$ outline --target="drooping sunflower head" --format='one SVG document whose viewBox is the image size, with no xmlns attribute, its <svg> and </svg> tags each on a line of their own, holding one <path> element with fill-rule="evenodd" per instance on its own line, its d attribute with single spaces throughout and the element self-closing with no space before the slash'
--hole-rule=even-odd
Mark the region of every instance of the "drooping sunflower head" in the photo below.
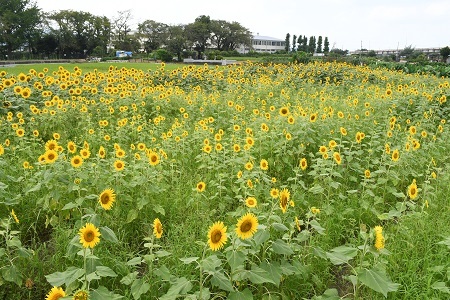
<svg viewBox="0 0 450 300">
<path fill-rule="evenodd" d="M 76 291 L 73 296 L 73 300 L 88 300 L 90 295 L 89 292 L 89 291 L 81 289 L 81 290 Z"/>
<path fill-rule="evenodd" d="M 162 224 L 159 219 L 160 218 L 156 218 L 153 222 L 153 233 L 156 238 L 160 239 L 163 233 L 163 229 Z"/>
<path fill-rule="evenodd" d="M 218 221 L 212 225 L 209 229 L 207 237 L 208 237 L 208 243 L 211 250 L 215 251 L 219 250 L 224 246 L 227 241 L 227 234 L 226 232 L 227 228 L 222 221 Z"/>
<path fill-rule="evenodd" d="M 110 210 L 112 207 L 116 199 L 116 195 L 114 194 L 114 190 L 109 188 L 110 189 L 105 189 L 99 196 L 99 203 L 102 207 L 102 208 L 106 210 Z"/>
<path fill-rule="evenodd" d="M 258 220 L 256 216 L 255 215 L 251 213 L 247 213 L 238 220 L 236 227 L 236 233 L 239 238 L 243 239 L 247 239 L 251 237 L 256 233 L 258 224 Z"/>
<path fill-rule="evenodd" d="M 54 286 L 46 296 L 45 300 L 56 300 L 60 298 L 65 297 L 66 294 L 65 294 L 64 290 L 60 287 L 58 287 Z"/>
<path fill-rule="evenodd" d="M 85 248 L 93 248 L 100 242 L 100 238 L 99 238 L 101 235 L 98 228 L 94 225 L 91 223 L 86 223 L 84 227 L 82 227 L 79 231 L 80 238 L 80 242 L 83 246 Z"/>
<path fill-rule="evenodd" d="M 280 208 L 281 208 L 283 213 L 285 213 L 287 209 L 288 204 L 289 204 L 290 197 L 290 193 L 285 187 L 280 193 L 279 198 L 280 204 Z"/>
</svg>

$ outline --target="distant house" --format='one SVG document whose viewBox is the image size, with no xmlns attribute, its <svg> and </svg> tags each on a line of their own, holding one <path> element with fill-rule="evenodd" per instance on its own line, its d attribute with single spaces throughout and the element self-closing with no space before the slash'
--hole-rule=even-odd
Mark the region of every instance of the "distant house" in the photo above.
<svg viewBox="0 0 450 300">
<path fill-rule="evenodd" d="M 285 50 L 285 40 L 280 39 L 266 36 L 262 36 L 258 34 L 253 36 L 252 37 L 251 44 L 250 48 L 247 44 L 246 46 L 242 45 L 236 49 L 239 53 L 248 53 L 249 51 L 253 51 L 261 53 L 275 53 L 276 51 L 280 51 Z"/>
</svg>

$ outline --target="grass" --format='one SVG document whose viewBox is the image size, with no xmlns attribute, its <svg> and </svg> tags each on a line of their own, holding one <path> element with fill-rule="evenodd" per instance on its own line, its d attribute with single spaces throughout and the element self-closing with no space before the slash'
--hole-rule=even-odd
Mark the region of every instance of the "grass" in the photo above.
<svg viewBox="0 0 450 300">
<path fill-rule="evenodd" d="M 91 63 L 59 65 L 20 65 L 3 69 L 0 127 L 0 209 L 2 217 L 0 251 L 0 298 L 44 299 L 53 285 L 62 286 L 71 297 L 79 288 L 89 290 L 93 299 L 168 299 L 188 296 L 194 299 L 341 299 L 447 299 L 449 248 L 439 243 L 450 235 L 447 216 L 449 209 L 448 109 L 446 97 L 450 97 L 449 80 L 427 75 L 409 75 L 384 69 L 374 69 L 335 63 L 313 63 L 305 65 L 262 65 L 255 62 L 239 66 L 217 67 L 131 63 Z M 78 232 L 89 221 L 101 230 L 100 243 L 92 249 L 82 249 Z M 252 213 L 259 224 L 255 234 L 245 240 L 239 234 L 248 227 L 237 227 L 237 220 L 247 213 Z M 228 228 L 224 248 L 213 252 L 210 245 L 221 233 L 207 234 L 213 224 L 220 221 Z M 98 195 L 107 188 L 113 189 L 116 197 L 111 210 L 104 210 L 99 204 Z M 91 152 L 79 168 L 72 166 L 71 160 L 82 148 Z M 54 162 L 48 156 L 51 139 L 61 146 Z M 156 217 L 163 223 L 162 239 L 155 238 L 153 224 Z M 245 205 L 248 196 L 258 199 L 254 208 Z M 126 164 L 121 172 L 113 164 L 119 159 Z M 199 182 L 207 184 L 204 192 L 196 189 Z M 380 241 L 376 226 L 381 226 L 384 240 Z M 77 146 L 75 153 L 70 153 L 69 141 Z M 107 156 L 99 157 L 99 147 L 104 147 Z M 301 169 L 300 159 L 307 159 L 307 168 Z M 11 213 L 13 208 L 21 223 L 16 223 Z M 27 74 L 30 80 L 20 79 L 21 73 Z M 49 162 L 38 162 L 42 154 Z M 419 189 L 410 192 L 414 181 Z"/>
</svg>

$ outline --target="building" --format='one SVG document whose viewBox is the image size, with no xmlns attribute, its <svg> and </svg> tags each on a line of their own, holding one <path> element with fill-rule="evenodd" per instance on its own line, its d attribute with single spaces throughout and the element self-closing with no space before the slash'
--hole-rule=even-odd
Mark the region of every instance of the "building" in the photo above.
<svg viewBox="0 0 450 300">
<path fill-rule="evenodd" d="M 275 38 L 266 36 L 262 36 L 258 34 L 253 36 L 252 35 L 251 45 L 250 47 L 242 45 L 238 48 L 236 50 L 240 53 L 244 54 L 250 52 L 248 51 L 253 51 L 261 53 L 274 53 L 278 51 L 282 51 L 285 50 L 285 40 Z"/>
</svg>

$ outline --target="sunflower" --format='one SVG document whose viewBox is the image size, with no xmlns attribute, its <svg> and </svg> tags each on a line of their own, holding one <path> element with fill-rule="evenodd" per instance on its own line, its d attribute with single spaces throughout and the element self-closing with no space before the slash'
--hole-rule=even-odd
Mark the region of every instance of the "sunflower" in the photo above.
<svg viewBox="0 0 450 300">
<path fill-rule="evenodd" d="M 317 120 L 318 114 L 316 113 L 312 114 L 311 113 L 309 120 L 312 124 L 313 123 Z"/>
<path fill-rule="evenodd" d="M 13 208 L 11 211 L 11 215 L 16 223 L 19 224 L 20 221 L 19 220 Z"/>
<path fill-rule="evenodd" d="M 81 156 L 77 155 L 74 155 L 76 156 L 72 157 L 71 161 L 71 165 L 75 168 L 76 168 L 80 167 L 83 163 L 83 158 Z"/>
<path fill-rule="evenodd" d="M 234 144 L 233 146 L 233 150 L 235 153 L 240 152 L 241 149 L 239 144 Z"/>
<path fill-rule="evenodd" d="M 275 188 L 272 188 L 270 192 L 271 197 L 275 199 L 279 197 L 279 190 Z"/>
<path fill-rule="evenodd" d="M 257 201 L 255 197 L 248 197 L 245 201 L 246 206 L 250 208 L 253 208 L 257 206 Z"/>
<path fill-rule="evenodd" d="M 416 181 L 414 178 L 413 181 L 408 187 L 408 195 L 410 199 L 414 200 L 418 195 L 418 190 L 417 186 Z"/>
<path fill-rule="evenodd" d="M 123 158 L 125 156 L 125 152 L 124 150 L 119 148 L 120 149 L 117 149 L 115 153 L 117 158 Z"/>
<path fill-rule="evenodd" d="M 227 234 L 226 232 L 227 228 L 222 221 L 218 221 L 212 225 L 209 229 L 207 237 L 208 237 L 208 243 L 211 250 L 216 251 L 222 248 L 225 244 L 227 240 Z"/>
<path fill-rule="evenodd" d="M 24 129 L 20 128 L 19 127 L 16 131 L 16 135 L 19 137 L 23 137 L 25 133 Z"/>
<path fill-rule="evenodd" d="M 304 170 L 306 169 L 308 165 L 307 164 L 307 160 L 306 158 L 302 158 L 300 161 L 300 167 L 303 171 Z"/>
<path fill-rule="evenodd" d="M 153 233 L 156 238 L 160 239 L 162 235 L 163 231 L 162 223 L 160 222 L 159 218 L 156 218 L 153 222 Z"/>
<path fill-rule="evenodd" d="M 327 147 L 322 145 L 322 146 L 319 147 L 319 151 L 322 155 L 328 151 Z"/>
<path fill-rule="evenodd" d="M 198 192 L 202 192 L 205 191 L 206 187 L 206 183 L 202 181 L 198 183 L 197 184 L 196 189 Z"/>
<path fill-rule="evenodd" d="M 246 145 L 249 145 L 247 146 L 252 147 L 254 144 L 254 139 L 251 137 L 246 137 Z"/>
<path fill-rule="evenodd" d="M 115 201 L 116 195 L 114 194 L 114 190 L 109 188 L 110 189 L 105 189 L 99 196 L 99 202 L 103 209 L 108 210 L 109 210 L 112 208 L 113 204 Z"/>
<path fill-rule="evenodd" d="M 247 213 L 238 220 L 236 227 L 236 232 L 237 236 L 241 239 L 247 239 L 253 236 L 257 230 L 258 223 L 258 219 L 255 215 L 251 213 Z"/>
<path fill-rule="evenodd" d="M 76 145 L 73 141 L 69 141 L 67 147 L 67 148 L 70 153 L 75 153 L 76 151 L 77 146 Z"/>
<path fill-rule="evenodd" d="M 125 167 L 125 163 L 121 160 L 116 160 L 114 163 L 114 167 L 116 171 L 122 171 L 124 168 Z"/>
<path fill-rule="evenodd" d="M 160 160 L 158 153 L 152 151 L 148 154 L 148 158 L 150 165 L 154 166 L 158 164 L 159 164 Z"/>
<path fill-rule="evenodd" d="M 261 170 L 268 170 L 269 166 L 268 161 L 264 159 L 263 158 L 260 162 L 260 166 Z"/>
<path fill-rule="evenodd" d="M 64 290 L 60 287 L 58 287 L 54 286 L 46 296 L 45 300 L 56 300 L 60 298 L 65 297 L 66 294 L 65 294 Z"/>
<path fill-rule="evenodd" d="M 83 246 L 84 248 L 88 248 L 88 247 L 92 248 L 96 246 L 100 241 L 100 235 L 99 229 L 95 227 L 96 226 L 91 223 L 86 223 L 84 227 L 82 227 L 79 231 L 80 238 L 80 242 Z"/>
<path fill-rule="evenodd" d="M 347 135 L 347 131 L 344 127 L 340 127 L 340 131 L 341 135 L 346 136 Z"/>
<path fill-rule="evenodd" d="M 203 150 L 204 152 L 209 154 L 211 152 L 212 148 L 210 145 L 204 145 Z"/>
<path fill-rule="evenodd" d="M 365 179 L 366 177 L 368 180 L 371 176 L 371 174 L 370 170 L 366 169 L 364 172 Z"/>
<path fill-rule="evenodd" d="M 400 150 L 396 149 L 392 152 L 392 157 L 391 157 L 394 162 L 398 161 L 399 157 L 399 151 Z"/>
<path fill-rule="evenodd" d="M 253 169 L 253 164 L 251 162 L 247 162 L 245 165 L 245 169 L 249 171 Z"/>
<path fill-rule="evenodd" d="M 380 250 L 384 248 L 385 244 L 385 240 L 382 234 L 382 227 L 380 226 L 375 226 L 374 229 L 375 236 L 375 240 L 374 247 L 378 250 Z"/>
<path fill-rule="evenodd" d="M 289 113 L 289 108 L 287 107 L 281 107 L 279 111 L 280 116 L 283 116 L 284 117 L 288 115 Z"/>
<path fill-rule="evenodd" d="M 98 153 L 98 156 L 101 158 L 105 158 L 106 154 L 106 152 L 103 146 L 100 146 Z"/>
<path fill-rule="evenodd" d="M 89 150 L 85 148 L 84 148 L 80 150 L 80 156 L 84 159 L 85 159 L 89 158 L 91 154 Z"/>
<path fill-rule="evenodd" d="M 0 143 L 0 156 L 4 154 L 4 148 Z"/>
<path fill-rule="evenodd" d="M 45 149 L 48 150 L 56 150 L 58 147 L 58 143 L 57 141 L 52 139 L 52 140 L 47 141 L 45 145 Z"/>
<path fill-rule="evenodd" d="M 80 290 L 76 291 L 73 296 L 73 300 L 88 300 L 90 295 L 89 292 L 89 291 L 80 289 L 82 290 Z"/>
<path fill-rule="evenodd" d="M 280 204 L 280 208 L 281 208 L 283 213 L 285 213 L 287 209 L 288 204 L 289 204 L 290 197 L 290 193 L 286 188 L 281 191 L 279 196 Z"/>
<path fill-rule="evenodd" d="M 334 152 L 333 155 L 333 157 L 336 163 L 339 165 L 342 163 L 342 159 L 339 152 Z"/>
<path fill-rule="evenodd" d="M 58 156 L 58 153 L 54 150 L 47 150 L 44 154 L 45 162 L 48 163 L 53 163 L 57 160 Z"/>
</svg>

